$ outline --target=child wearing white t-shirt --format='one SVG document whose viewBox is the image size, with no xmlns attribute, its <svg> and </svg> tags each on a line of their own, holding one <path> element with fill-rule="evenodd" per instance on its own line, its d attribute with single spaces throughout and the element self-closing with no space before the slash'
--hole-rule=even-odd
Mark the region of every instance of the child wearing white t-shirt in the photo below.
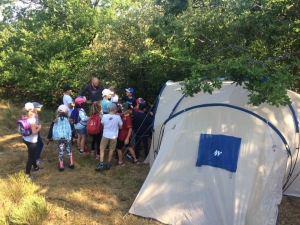
<svg viewBox="0 0 300 225">
<path fill-rule="evenodd" d="M 103 134 L 100 145 L 100 162 L 96 169 L 94 170 L 98 171 L 102 171 L 105 170 L 103 160 L 104 162 L 104 151 L 107 145 L 109 145 L 109 152 L 108 161 L 106 166 L 106 170 L 108 170 L 112 167 L 111 162 L 113 155 L 114 150 L 116 149 L 117 139 L 119 131 L 119 129 L 121 129 L 123 124 L 120 116 L 116 115 L 117 109 L 117 105 L 113 103 L 109 103 L 108 109 L 109 113 L 104 115 L 103 116 L 101 122 L 103 125 Z"/>
</svg>

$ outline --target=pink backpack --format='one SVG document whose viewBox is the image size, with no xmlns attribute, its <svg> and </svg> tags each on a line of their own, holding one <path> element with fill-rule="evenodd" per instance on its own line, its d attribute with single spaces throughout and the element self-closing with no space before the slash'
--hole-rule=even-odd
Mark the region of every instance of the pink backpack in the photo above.
<svg viewBox="0 0 300 225">
<path fill-rule="evenodd" d="M 21 134 L 23 136 L 28 136 L 32 134 L 31 128 L 31 124 L 26 120 L 28 119 L 23 118 L 17 121 L 18 130 L 19 134 Z"/>
</svg>

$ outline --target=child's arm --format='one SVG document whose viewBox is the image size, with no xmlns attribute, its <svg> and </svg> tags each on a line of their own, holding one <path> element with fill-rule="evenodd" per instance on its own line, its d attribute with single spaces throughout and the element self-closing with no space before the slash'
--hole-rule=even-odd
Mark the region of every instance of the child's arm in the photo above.
<svg viewBox="0 0 300 225">
<path fill-rule="evenodd" d="M 37 126 L 36 122 L 32 123 L 31 124 L 31 130 L 33 135 L 39 134 L 38 133 L 41 129 L 42 125 L 41 127 L 41 124 L 38 125 L 38 129 L 36 126 Z"/>
<path fill-rule="evenodd" d="M 50 127 L 48 131 L 47 140 L 46 144 L 48 145 L 50 141 L 51 139 L 52 141 L 53 131 L 53 127 L 55 123 L 55 121 L 52 121 Z"/>
<path fill-rule="evenodd" d="M 122 127 L 123 123 L 121 117 L 119 115 L 119 129 L 122 129 L 123 125 Z"/>
<path fill-rule="evenodd" d="M 126 145 L 130 142 L 130 138 L 132 133 L 132 127 L 130 127 L 128 131 L 128 133 L 126 139 L 125 138 L 124 144 L 126 144 Z"/>
</svg>

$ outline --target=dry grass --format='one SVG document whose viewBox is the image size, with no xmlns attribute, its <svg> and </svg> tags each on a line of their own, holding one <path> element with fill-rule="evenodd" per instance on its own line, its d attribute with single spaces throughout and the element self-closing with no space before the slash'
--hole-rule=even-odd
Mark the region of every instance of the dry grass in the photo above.
<svg viewBox="0 0 300 225">
<path fill-rule="evenodd" d="M 78 155 L 75 143 L 73 147 L 75 166 L 74 171 L 66 168 L 64 172 L 58 172 L 58 150 L 55 142 L 51 142 L 49 145 L 45 145 L 42 153 L 42 157 L 44 161 L 43 170 L 34 175 L 36 176 L 34 183 L 39 186 L 38 192 L 46 197 L 48 212 L 47 218 L 43 224 L 46 225 L 70 224 L 74 225 L 119 224 L 142 225 L 162 224 L 156 221 L 139 217 L 132 215 L 126 215 L 129 209 L 140 189 L 149 171 L 149 165 L 144 165 L 136 166 L 127 161 L 125 167 L 118 167 L 114 166 L 111 170 L 99 173 L 94 171 L 99 161 L 89 156 Z M 0 179 L 8 180 L 8 175 L 24 170 L 27 157 L 26 147 L 22 142 L 22 138 L 16 133 L 15 126 L 15 122 L 20 114 L 20 110 L 10 106 L 6 103 L 2 103 L 0 109 L 0 123 L 6 127 L 0 130 L 0 159 L 1 163 L 0 172 Z M 300 224 L 299 199 L 284 197 L 282 203 L 279 208 L 280 213 L 278 225 L 289 225 Z M 43 126 L 42 136 L 46 137 L 52 114 L 47 119 L 45 111 L 40 117 L 44 121 Z M 67 163 L 66 155 L 65 159 Z"/>
</svg>

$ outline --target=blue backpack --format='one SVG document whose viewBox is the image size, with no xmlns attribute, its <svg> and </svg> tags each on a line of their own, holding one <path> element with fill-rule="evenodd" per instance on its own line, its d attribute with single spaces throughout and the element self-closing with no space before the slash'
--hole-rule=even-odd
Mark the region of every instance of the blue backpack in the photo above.
<svg viewBox="0 0 300 225">
<path fill-rule="evenodd" d="M 53 130 L 52 139 L 55 140 L 67 140 L 67 141 L 71 140 L 72 136 L 72 132 L 70 123 L 67 117 L 65 116 L 61 116 L 59 117 L 58 117 L 57 121 L 53 126 Z"/>
<path fill-rule="evenodd" d="M 78 108 L 74 108 L 70 116 L 70 117 L 73 121 L 73 124 L 78 124 L 76 123 L 80 122 L 79 111 L 81 110 Z"/>
</svg>

